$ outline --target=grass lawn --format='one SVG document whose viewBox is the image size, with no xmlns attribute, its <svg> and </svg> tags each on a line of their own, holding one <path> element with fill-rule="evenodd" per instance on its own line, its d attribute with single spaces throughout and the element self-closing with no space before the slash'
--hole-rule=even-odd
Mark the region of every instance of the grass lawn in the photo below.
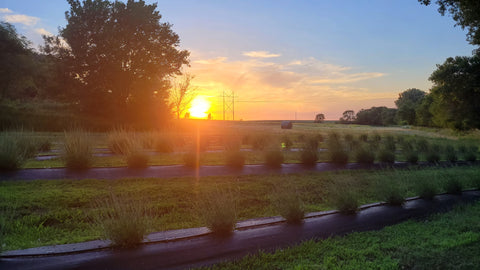
<svg viewBox="0 0 480 270">
<path fill-rule="evenodd" d="M 451 212 L 433 215 L 426 220 L 418 221 L 409 221 L 396 225 L 387 227 L 379 231 L 353 233 L 343 237 L 336 237 L 324 240 L 315 241 L 311 240 L 290 248 L 279 250 L 274 253 L 261 253 L 236 261 L 218 264 L 208 269 L 480 269 L 480 215 L 480 201 L 472 205 L 465 205 L 457 207 Z"/>
<path fill-rule="evenodd" d="M 416 170 L 354 171 L 257 176 L 221 177 L 204 177 L 197 180 L 188 177 L 169 179 L 154 178 L 142 179 L 99 180 L 95 179 L 77 180 L 46 180 L 26 182 L 0 182 L 0 232 L 3 239 L 2 250 L 8 250 L 55 244 L 71 243 L 102 238 L 102 232 L 95 218 L 100 214 L 110 211 L 104 202 L 113 194 L 128 203 L 141 204 L 145 210 L 144 215 L 150 220 L 148 231 L 155 231 L 204 226 L 198 213 L 201 199 L 211 193 L 228 191 L 235 203 L 237 219 L 242 220 L 251 218 L 278 215 L 272 204 L 272 198 L 279 189 L 283 187 L 295 191 L 303 202 L 306 212 L 326 210 L 335 208 L 333 195 L 347 190 L 357 197 L 360 204 L 382 200 L 385 185 L 394 185 L 400 188 L 404 196 L 413 196 L 418 194 L 419 184 L 430 183 L 436 188 L 436 192 L 444 192 L 445 184 L 452 179 L 457 179 L 465 188 L 480 187 L 480 167 L 459 167 L 457 168 L 436 168 Z"/>
</svg>

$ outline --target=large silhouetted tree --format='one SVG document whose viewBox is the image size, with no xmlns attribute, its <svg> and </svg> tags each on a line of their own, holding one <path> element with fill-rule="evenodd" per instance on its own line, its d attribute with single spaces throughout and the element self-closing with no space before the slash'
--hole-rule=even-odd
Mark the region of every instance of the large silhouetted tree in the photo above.
<svg viewBox="0 0 480 270">
<path fill-rule="evenodd" d="M 434 84 L 430 94 L 433 99 L 430 109 L 433 115 L 433 122 L 438 125 L 462 130 L 476 128 L 480 128 L 480 55 L 477 54 L 471 57 L 461 57 L 449 58 L 441 65 L 437 65 L 437 70 L 435 70 L 429 78 Z"/>
<path fill-rule="evenodd" d="M 342 117 L 338 120 L 342 123 L 353 123 L 356 119 L 355 114 L 353 110 L 346 110 L 345 112 L 344 110 Z"/>
<path fill-rule="evenodd" d="M 177 119 L 180 119 L 183 114 L 188 108 L 188 107 L 191 102 L 195 97 L 195 92 L 196 88 L 191 85 L 191 80 L 195 77 L 190 74 L 184 74 L 182 77 L 178 78 L 172 82 L 172 86 L 170 90 L 170 102 L 173 112 L 176 116 Z"/>
<path fill-rule="evenodd" d="M 395 124 L 395 116 L 397 110 L 392 108 L 388 108 L 384 106 L 380 107 L 373 107 L 369 109 L 363 109 L 356 113 L 356 123 L 360 124 L 369 125 L 388 125 Z"/>
<path fill-rule="evenodd" d="M 447 12 L 451 14 L 457 25 L 461 26 L 462 28 L 468 30 L 467 38 L 470 43 L 474 45 L 480 45 L 480 1 L 476 0 L 437 0 L 435 1 L 439 6 L 438 11 L 444 16 Z M 429 0 L 417 0 L 425 5 L 429 5 L 433 1 Z"/>
<path fill-rule="evenodd" d="M 415 88 L 411 88 L 406 90 L 399 94 L 399 96 L 395 103 L 398 109 L 397 115 L 400 121 L 405 121 L 407 124 L 412 125 L 416 124 L 416 111 L 422 102 L 426 94 L 425 92 Z"/>
<path fill-rule="evenodd" d="M 79 82 L 79 88 L 75 97 L 85 111 L 94 116 L 103 117 L 118 123 L 134 123 L 138 125 L 153 126 L 169 112 L 167 101 L 169 84 L 168 80 L 170 75 L 179 75 L 181 66 L 188 63 L 189 52 L 178 48 L 180 40 L 177 34 L 172 31 L 170 24 L 160 22 L 161 16 L 156 9 L 156 4 L 147 5 L 143 0 L 137 1 L 129 0 L 125 3 L 118 1 L 112 2 L 105 0 L 68 0 L 71 9 L 66 12 L 67 26 L 60 30 L 60 37 L 46 39 L 45 52 L 55 55 L 61 59 L 67 72 Z"/>
</svg>

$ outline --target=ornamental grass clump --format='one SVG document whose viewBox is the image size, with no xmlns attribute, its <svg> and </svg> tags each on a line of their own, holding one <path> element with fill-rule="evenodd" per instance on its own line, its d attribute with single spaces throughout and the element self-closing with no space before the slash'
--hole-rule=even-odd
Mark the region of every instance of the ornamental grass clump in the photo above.
<svg viewBox="0 0 480 270">
<path fill-rule="evenodd" d="M 70 132 L 65 132 L 65 140 L 62 153 L 62 158 L 64 161 L 66 168 L 76 170 L 81 170 L 90 168 L 93 162 L 93 151 L 90 140 L 89 133 L 81 130 L 75 130 Z"/>
<path fill-rule="evenodd" d="M 456 152 L 454 147 L 451 145 L 447 145 L 445 148 L 445 156 L 446 160 L 452 163 L 454 163 L 458 160 L 458 156 Z"/>
<path fill-rule="evenodd" d="M 225 155 L 225 162 L 228 167 L 235 169 L 241 169 L 244 167 L 245 163 L 245 156 L 242 152 L 238 151 L 227 151 Z"/>
<path fill-rule="evenodd" d="M 115 131 L 109 132 L 107 141 L 108 147 L 112 153 L 120 155 L 122 155 L 126 154 L 131 151 L 131 149 L 133 146 L 135 142 L 135 137 L 134 133 L 126 131 L 127 130 L 121 129 L 116 129 Z"/>
<path fill-rule="evenodd" d="M 382 147 L 379 152 L 378 155 L 379 161 L 383 163 L 393 164 L 395 161 L 395 152 L 388 149 Z"/>
<path fill-rule="evenodd" d="M 283 152 L 281 150 L 273 148 L 270 149 L 266 150 L 264 155 L 265 165 L 270 168 L 281 168 L 282 164 L 283 164 L 284 160 Z"/>
<path fill-rule="evenodd" d="M 183 161 L 185 166 L 189 168 L 197 168 L 200 166 L 201 162 L 201 160 L 200 153 L 192 150 L 187 152 L 183 155 Z"/>
<path fill-rule="evenodd" d="M 408 151 L 403 153 L 406 161 L 409 163 L 413 164 L 417 164 L 417 163 L 419 159 L 418 153 L 415 151 Z"/>
<path fill-rule="evenodd" d="M 126 161 L 127 165 L 129 168 L 138 169 L 142 169 L 148 167 L 148 163 L 150 159 L 150 157 L 140 146 L 136 146 L 131 149 L 125 156 Z"/>
<path fill-rule="evenodd" d="M 337 191 L 333 198 L 333 202 L 335 206 L 340 212 L 340 213 L 350 215 L 350 214 L 354 214 L 357 212 L 359 204 L 358 200 L 358 196 L 355 192 L 348 190 L 345 190 L 341 191 Z"/>
<path fill-rule="evenodd" d="M 435 196 L 437 192 L 437 189 L 435 184 L 427 179 L 420 179 L 420 180 L 416 182 L 416 190 L 419 197 L 423 199 L 432 200 Z"/>
<path fill-rule="evenodd" d="M 175 146 L 175 142 L 174 138 L 172 134 L 163 133 L 163 134 L 158 133 L 156 137 L 155 138 L 154 146 L 154 150 L 161 153 L 170 153 L 174 151 Z"/>
<path fill-rule="evenodd" d="M 2 132 L 0 135 L 0 171 L 3 170 L 7 171 L 20 169 L 26 160 L 27 156 L 24 149 L 20 144 L 20 142 L 17 137 L 10 133 L 6 132 Z"/>
<path fill-rule="evenodd" d="M 388 204 L 398 206 L 403 205 L 403 204 L 405 200 L 405 190 L 396 182 L 392 180 L 388 179 L 383 179 L 377 183 L 377 192 L 380 199 Z"/>
<path fill-rule="evenodd" d="M 371 164 L 374 162 L 375 158 L 373 151 L 371 151 L 364 146 L 360 146 L 355 152 L 355 158 L 358 163 L 367 164 Z"/>
<path fill-rule="evenodd" d="M 299 224 L 303 221 L 305 214 L 305 209 L 304 204 L 300 196 L 295 188 L 286 186 L 281 186 L 275 190 L 275 192 L 272 198 L 272 204 L 276 210 L 282 217 L 286 219 L 287 223 L 292 224 Z"/>
<path fill-rule="evenodd" d="M 229 190 L 218 190 L 201 195 L 198 204 L 198 213 L 200 213 L 202 220 L 206 227 L 210 229 L 213 234 L 220 236 L 229 236 L 234 230 L 237 222 L 236 209 L 236 201 L 231 191 Z"/>
<path fill-rule="evenodd" d="M 462 193 L 463 187 L 462 183 L 456 178 L 454 177 L 449 177 L 444 183 L 444 189 L 446 193 L 450 194 L 454 194 L 458 195 Z"/>
<path fill-rule="evenodd" d="M 97 208 L 106 208 L 105 211 L 99 211 L 95 219 L 95 223 L 100 226 L 103 232 L 103 236 L 107 239 L 111 240 L 113 246 L 123 248 L 133 247 L 139 245 L 143 240 L 149 226 L 150 221 L 146 212 L 146 208 L 144 203 L 138 200 L 134 201 L 128 201 L 124 198 L 118 197 L 114 194 L 110 192 L 110 196 L 103 200 L 97 202 Z"/>
</svg>

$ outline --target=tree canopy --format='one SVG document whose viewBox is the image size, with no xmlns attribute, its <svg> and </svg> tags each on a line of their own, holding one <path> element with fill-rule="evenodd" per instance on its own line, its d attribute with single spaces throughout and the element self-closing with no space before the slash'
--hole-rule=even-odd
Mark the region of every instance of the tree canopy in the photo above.
<svg viewBox="0 0 480 270">
<path fill-rule="evenodd" d="M 388 125 L 395 124 L 395 117 L 397 109 L 389 108 L 383 106 L 381 107 L 373 107 L 369 109 L 363 109 L 357 112 L 356 119 L 356 123 L 360 124 L 369 125 Z"/>
<path fill-rule="evenodd" d="M 429 79 L 434 83 L 431 93 L 433 100 L 430 110 L 433 115 L 433 120 L 435 124 L 462 130 L 476 128 L 480 128 L 480 56 L 478 53 L 471 57 L 462 57 L 458 56 L 454 58 L 450 57 L 442 65 L 437 65 L 437 69 L 433 72 Z"/>
<path fill-rule="evenodd" d="M 75 97 L 85 112 L 91 115 L 105 118 L 123 124 L 127 122 L 151 126 L 166 118 L 169 111 L 167 103 L 169 83 L 169 76 L 180 75 L 180 68 L 188 62 L 189 51 L 178 49 L 180 40 L 177 34 L 172 31 L 170 23 L 160 23 L 161 15 L 156 9 L 156 4 L 147 5 L 143 0 L 138 1 L 130 0 L 125 3 L 118 1 L 112 2 L 105 0 L 68 0 L 71 9 L 66 12 L 67 26 L 60 30 L 60 37 L 46 39 L 44 51 L 59 58 L 65 66 L 65 71 L 78 82 Z"/>
<path fill-rule="evenodd" d="M 480 45 L 480 1 L 476 0 L 436 0 L 436 2 L 439 6 L 438 11 L 444 16 L 447 12 L 451 14 L 457 25 L 461 26 L 463 29 L 468 29 L 467 40 L 473 45 Z M 421 3 L 427 5 L 431 4 L 432 0 L 417 0 Z"/>
<path fill-rule="evenodd" d="M 415 125 L 417 117 L 416 116 L 416 110 L 422 102 L 425 96 L 426 96 L 426 92 L 420 90 L 415 88 L 411 88 L 406 90 L 399 94 L 399 96 L 395 103 L 398 109 L 397 114 L 400 121 L 403 121 L 410 125 Z"/>
</svg>

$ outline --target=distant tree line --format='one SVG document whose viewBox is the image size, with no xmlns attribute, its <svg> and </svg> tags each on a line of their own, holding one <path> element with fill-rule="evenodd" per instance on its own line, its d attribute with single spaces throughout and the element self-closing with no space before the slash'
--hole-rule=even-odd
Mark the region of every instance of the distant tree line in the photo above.
<svg viewBox="0 0 480 270">
<path fill-rule="evenodd" d="M 480 48 L 473 51 L 472 56 L 459 56 L 447 58 L 443 64 L 438 64 L 436 69 L 429 78 L 434 84 L 428 93 L 415 88 L 408 89 L 400 93 L 398 98 L 395 102 L 397 109 L 382 107 L 373 107 L 369 109 L 363 109 L 354 116 L 354 112 L 350 110 L 345 111 L 339 123 L 352 123 L 372 125 L 379 125 L 400 124 L 451 128 L 458 130 L 480 129 Z M 458 26 L 468 30 L 467 39 L 474 46 L 480 46 L 480 0 L 437 0 L 438 10 L 442 15 L 450 13 Z M 432 1 L 428 0 L 418 0 L 421 4 L 430 5 Z"/>
</svg>

